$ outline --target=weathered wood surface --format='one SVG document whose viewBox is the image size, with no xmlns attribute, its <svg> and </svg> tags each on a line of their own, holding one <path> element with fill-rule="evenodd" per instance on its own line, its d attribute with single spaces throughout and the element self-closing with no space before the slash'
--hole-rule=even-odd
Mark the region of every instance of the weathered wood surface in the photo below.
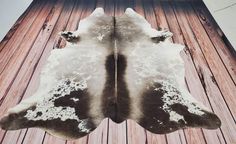
<svg viewBox="0 0 236 144">
<path fill-rule="evenodd" d="M 58 36 L 58 32 L 65 30 L 76 30 L 78 26 L 79 21 L 90 14 L 95 7 L 104 7 L 106 13 L 112 16 L 121 15 L 127 7 L 131 7 L 146 18 L 154 28 L 166 28 L 173 32 L 174 36 L 171 40 L 174 42 L 186 45 L 186 50 L 182 53 L 186 66 L 186 83 L 189 90 L 194 97 L 200 101 L 218 115 L 222 121 L 222 126 L 219 130 L 192 129 L 180 130 L 170 134 L 162 135 L 155 135 L 145 130 L 133 121 L 129 119 L 118 125 L 106 118 L 98 128 L 89 135 L 75 141 L 67 141 L 56 138 L 39 129 L 33 128 L 14 131 L 6 131 L 0 130 L 0 143 L 7 144 L 23 143 L 24 144 L 49 144 L 53 143 L 64 144 L 144 144 L 194 144 L 199 143 L 204 144 L 222 144 L 226 143 L 231 144 L 236 143 L 236 111 L 235 107 L 236 103 L 236 56 L 232 54 L 229 47 L 222 39 L 222 32 L 219 33 L 219 28 L 201 0 L 188 0 L 184 1 L 172 0 L 167 1 L 149 0 L 49 0 L 34 0 L 30 6 L 18 20 L 0 44 L 0 115 L 4 114 L 8 108 L 12 107 L 24 99 L 30 96 L 35 90 L 38 84 L 39 73 L 52 48 L 63 48 L 65 44 L 63 40 Z"/>
</svg>

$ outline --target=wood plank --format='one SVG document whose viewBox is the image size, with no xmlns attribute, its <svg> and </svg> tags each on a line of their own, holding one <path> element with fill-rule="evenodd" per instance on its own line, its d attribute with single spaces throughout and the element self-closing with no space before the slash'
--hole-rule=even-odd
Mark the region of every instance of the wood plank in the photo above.
<svg viewBox="0 0 236 144">
<path fill-rule="evenodd" d="M 236 109 L 234 108 L 236 104 L 235 93 L 236 95 L 236 86 L 233 82 L 222 61 L 214 47 L 204 28 L 201 25 L 201 23 L 196 15 L 191 8 L 186 8 L 187 17 L 189 21 L 191 21 L 190 25 L 200 46 L 208 65 L 209 65 L 210 69 L 212 72 L 213 76 L 212 78 L 216 85 L 218 85 L 231 112 L 235 120 L 236 113 Z"/>
<path fill-rule="evenodd" d="M 56 137 L 48 134 L 46 134 L 44 140 L 43 138 L 43 143 L 41 144 L 66 144 L 66 141 L 62 139 Z"/>
<path fill-rule="evenodd" d="M 206 31 L 212 42 L 216 50 L 220 56 L 223 62 L 235 84 L 236 82 L 236 57 L 233 53 L 232 50 L 229 49 L 222 39 L 222 38 L 216 30 L 217 29 L 219 29 L 215 21 L 206 7 L 201 1 L 197 1 L 193 2 L 192 0 L 192 6 L 197 14 L 197 15 Z"/>
<path fill-rule="evenodd" d="M 128 142 L 126 143 L 131 144 L 143 144 L 147 143 L 147 139 L 146 130 L 144 129 L 134 121 L 132 120 L 127 120 L 127 134 Z"/>
<path fill-rule="evenodd" d="M 26 35 L 27 34 L 29 33 L 29 30 L 33 24 L 33 23 L 38 15 L 41 11 L 44 6 L 43 5 L 45 4 L 45 0 L 41 2 L 38 1 L 22 22 L 20 26 L 18 27 L 16 31 L 6 45 L 0 45 L 2 46 L 0 54 L 1 59 L 0 60 L 0 74 L 1 74 L 7 64 L 9 60 L 17 49 L 18 49 L 18 47 L 21 43 Z M 2 98 L 2 95 L 0 95 L 0 98 Z"/>
<path fill-rule="evenodd" d="M 226 105 L 218 88 L 211 79 L 212 75 L 205 61 L 202 53 L 191 29 L 189 25 L 183 9 L 187 7 L 185 4 L 180 4 L 177 2 L 174 3 L 174 8 L 176 15 L 184 36 L 187 44 L 192 56 L 198 72 L 199 73 L 199 77 L 203 83 L 203 89 L 205 90 L 200 90 L 196 91 L 197 88 L 200 88 L 200 86 L 189 85 L 190 89 L 194 90 L 193 91 L 192 94 L 198 98 L 202 99 L 201 101 L 205 103 L 203 104 L 209 107 L 211 105 L 215 113 L 219 116 L 222 121 L 222 125 L 221 129 L 225 129 L 228 131 L 232 130 L 231 126 L 229 125 L 234 125 L 229 111 Z M 210 143 L 217 143 L 214 141 L 218 138 L 221 143 L 224 143 L 224 139 L 222 135 L 220 130 L 215 131 L 217 136 L 213 136 L 213 131 L 203 130 L 204 133 L 209 144 Z M 204 91 L 208 94 L 208 98 L 199 92 L 202 92 L 200 91 Z M 229 133 L 228 133 L 227 135 L 233 135 Z M 208 99 L 209 98 L 210 102 L 209 104 Z M 228 124 L 229 128 L 226 128 Z M 232 131 L 231 131 L 231 133 L 236 133 Z"/>
<path fill-rule="evenodd" d="M 0 94 L 0 98 L 6 97 L 5 96 L 6 94 L 17 73 L 19 70 L 27 55 L 35 40 L 44 24 L 45 21 L 53 6 L 53 4 L 50 0 L 50 2 L 48 2 L 39 14 L 37 18 L 32 25 L 27 33 L 24 37 L 22 41 L 23 41 L 19 46 L 15 52 L 14 50 L 14 54 L 9 61 L 3 64 L 6 66 L 4 70 L 0 75 L 0 87 L 1 89 Z M 4 58 L 9 56 L 5 54 Z"/>
<path fill-rule="evenodd" d="M 159 1 L 153 0 L 153 9 L 155 14 L 157 26 L 159 29 L 168 29 L 168 24 L 166 19 L 165 16 L 164 12 Z"/>
<path fill-rule="evenodd" d="M 145 15 L 145 19 L 150 23 L 152 28 L 157 29 L 158 25 L 157 26 L 157 21 L 153 8 L 153 1 L 151 0 L 143 0 L 142 2 Z"/>
<path fill-rule="evenodd" d="M 5 102 L 4 99 L 0 99 L 2 100 L 1 104 L 2 104 L 0 108 L 1 112 L 0 111 L 0 115 L 3 115 L 10 106 L 12 106 L 17 103 L 18 100 L 21 99 L 21 96 L 20 96 L 16 98 L 15 99 L 14 95 L 9 96 L 11 97 L 7 97 L 7 99 Z M 2 139 L 5 132 L 6 131 L 0 130 L 0 135 L 1 139 Z M 50 11 L 50 8 L 51 6 L 47 7 L 46 7 L 43 9 Z M 1 84 L 3 84 L 7 85 L 7 81 L 5 84 L 4 81 L 1 81 Z M 19 87 L 19 86 L 18 84 L 15 90 L 17 91 Z M 13 67 L 14 65 L 15 64 L 10 65 Z M 9 85 L 11 82 L 8 82 Z M 3 90 L 2 88 L 1 86 L 1 90 Z M 14 80 L 9 80 L 12 81 Z M 42 20 L 44 20 L 43 18 Z"/>
<path fill-rule="evenodd" d="M 11 131 L 7 131 L 5 136 L 3 140 L 2 139 L 1 144 L 13 144 L 11 143 L 17 144 L 21 144 L 21 142 L 25 135 L 26 129 L 22 130 L 16 130 L 19 132 Z"/>
<path fill-rule="evenodd" d="M 88 144 L 107 144 L 108 140 L 108 118 L 104 119 L 101 123 L 93 132 L 89 134 L 88 140 Z"/>
<path fill-rule="evenodd" d="M 16 21 L 14 24 L 7 33 L 1 41 L 0 44 L 0 53 L 2 49 L 5 45 L 6 45 L 16 31 L 18 29 L 25 18 L 32 9 L 35 4 L 36 4 L 37 0 L 34 0 L 23 13 Z"/>
<path fill-rule="evenodd" d="M 68 22 L 67 23 L 65 30 L 68 31 L 76 31 L 78 27 L 79 22 L 82 14 L 83 9 L 85 4 L 84 5 L 84 0 L 76 0 L 75 3 L 75 5 L 72 12 Z M 64 48 L 66 44 L 66 41 L 60 37 L 58 36 L 55 40 L 57 43 L 55 45 L 56 48 Z"/>
<path fill-rule="evenodd" d="M 27 132 L 26 131 L 24 139 L 19 143 L 24 144 L 38 144 L 43 142 L 43 139 L 45 135 L 45 131 L 37 128 L 29 128 Z"/>
<path fill-rule="evenodd" d="M 111 16 L 114 16 L 115 12 L 115 1 L 113 0 L 105 0 L 105 8 L 104 6 L 105 13 Z"/>
<path fill-rule="evenodd" d="M 88 136 L 86 136 L 81 138 L 80 138 L 76 140 L 69 140 L 65 143 L 68 144 L 87 144 L 88 142 Z"/>
<path fill-rule="evenodd" d="M 41 30 L 40 34 L 36 40 L 34 45 L 31 50 L 22 67 L 18 75 L 18 77 L 14 82 L 12 88 L 9 92 L 7 96 L 7 100 L 3 103 L 5 105 L 5 109 L 7 109 L 9 108 L 18 102 L 21 98 L 20 98 L 23 94 L 27 85 L 28 82 L 38 62 L 38 60 L 40 57 L 44 47 L 48 39 L 48 38 L 51 34 L 51 32 L 54 26 L 57 21 L 58 16 L 59 16 L 62 9 L 64 0 L 60 0 L 54 5 L 54 9 L 53 11 L 48 17 L 45 24 L 45 28 Z M 30 92 L 27 93 L 30 95 L 24 95 L 24 98 L 26 98 L 33 93 L 32 92 L 33 91 L 30 91 L 32 87 L 33 85 L 29 85 L 31 86 L 31 88 L 28 89 Z M 14 98 L 15 96 L 19 99 Z M 58 32 L 57 30 L 56 34 L 56 36 Z M 38 133 L 41 134 L 41 132 Z M 1 109 L 3 106 L 2 104 L 2 106 Z"/>
<path fill-rule="evenodd" d="M 135 0 L 134 3 L 134 5 L 133 9 L 138 13 L 143 16 L 145 16 L 145 13 L 143 7 L 142 0 Z"/>
<path fill-rule="evenodd" d="M 159 135 L 151 133 L 148 131 L 146 131 L 147 139 L 147 144 L 167 144 L 167 142 L 166 135 Z"/>
<path fill-rule="evenodd" d="M 109 131 L 108 140 L 108 144 L 112 143 L 113 144 L 126 144 L 127 142 L 127 138 L 126 127 L 127 129 L 126 121 L 123 121 L 123 122 L 119 124 L 115 123 L 110 119 L 109 120 Z"/>
</svg>

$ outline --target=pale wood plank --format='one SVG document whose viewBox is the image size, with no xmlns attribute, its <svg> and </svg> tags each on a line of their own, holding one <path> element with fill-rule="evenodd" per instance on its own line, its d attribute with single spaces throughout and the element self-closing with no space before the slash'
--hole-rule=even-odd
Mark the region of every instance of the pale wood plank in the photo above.
<svg viewBox="0 0 236 144">
<path fill-rule="evenodd" d="M 147 141 L 147 137 L 145 129 L 144 129 L 134 121 L 132 120 L 127 120 L 127 132 L 128 144 L 145 144 Z"/>
<path fill-rule="evenodd" d="M 21 142 L 25 135 L 26 129 L 22 130 L 17 130 L 17 132 L 13 131 L 7 131 L 5 136 L 3 140 L 0 142 L 3 144 L 14 144 L 12 143 L 17 144 L 21 144 Z"/>
<path fill-rule="evenodd" d="M 88 142 L 88 136 L 86 136 L 81 138 L 80 138 L 76 140 L 69 140 L 65 143 L 68 144 L 87 144 Z"/>
<path fill-rule="evenodd" d="M 25 135 L 25 137 L 21 142 L 21 144 L 39 144 L 39 143 L 41 144 L 43 141 L 43 139 L 45 135 L 45 131 L 40 129 L 35 128 L 32 128 L 28 129 L 28 130 Z"/>
<path fill-rule="evenodd" d="M 48 134 L 46 134 L 42 144 L 66 144 L 66 141 L 62 139 L 56 137 Z"/>
<path fill-rule="evenodd" d="M 126 121 L 124 121 L 120 124 L 114 123 L 110 118 L 109 121 L 109 131 L 108 144 L 112 143 L 113 144 L 126 144 L 127 140 L 126 135 L 127 137 L 126 130 Z"/>
<path fill-rule="evenodd" d="M 159 135 L 151 133 L 148 131 L 146 131 L 147 133 L 146 132 L 147 136 L 147 144 L 167 144 L 166 135 Z"/>
<path fill-rule="evenodd" d="M 104 119 L 101 123 L 93 132 L 89 134 L 88 140 L 88 144 L 107 144 L 108 140 L 108 118 Z"/>
</svg>

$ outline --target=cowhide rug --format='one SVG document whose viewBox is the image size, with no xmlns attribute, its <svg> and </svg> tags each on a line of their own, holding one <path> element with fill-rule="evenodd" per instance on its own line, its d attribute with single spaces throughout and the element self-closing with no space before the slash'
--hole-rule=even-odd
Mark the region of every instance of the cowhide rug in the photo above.
<svg viewBox="0 0 236 144">
<path fill-rule="evenodd" d="M 60 33 L 63 38 L 67 41 L 66 47 L 62 49 L 53 49 L 40 75 L 40 84 L 35 94 L 8 111 L 8 113 L 1 119 L 0 124 L 3 130 L 15 130 L 24 128 L 35 127 L 41 128 L 54 135 L 67 139 L 71 139 L 79 138 L 86 135 L 95 129 L 106 116 L 118 124 L 128 119 L 134 120 L 143 127 L 153 133 L 159 134 L 163 134 L 175 131 L 182 128 L 191 127 L 201 127 L 209 129 L 215 129 L 220 127 L 221 123 L 219 118 L 205 107 L 196 101 L 190 94 L 186 88 L 184 77 L 184 64 L 179 52 L 184 48 L 184 46 L 172 43 L 166 39 L 172 35 L 169 31 L 158 31 L 152 28 L 148 22 L 141 16 L 129 8 L 125 12 L 125 14 L 119 17 L 112 17 L 104 14 L 103 8 L 97 8 L 90 16 L 82 20 L 79 24 L 78 30 L 74 32 L 65 31 Z"/>
</svg>

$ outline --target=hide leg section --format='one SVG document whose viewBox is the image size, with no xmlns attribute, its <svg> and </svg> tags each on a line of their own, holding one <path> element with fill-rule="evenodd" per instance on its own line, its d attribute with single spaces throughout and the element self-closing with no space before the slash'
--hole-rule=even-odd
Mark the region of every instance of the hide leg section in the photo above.
<svg viewBox="0 0 236 144">
<path fill-rule="evenodd" d="M 184 96 L 180 97 L 182 93 L 177 90 L 173 85 L 167 85 L 164 83 L 157 83 L 149 87 L 148 90 L 143 93 L 142 104 L 141 103 L 142 111 L 142 115 L 138 123 L 143 127 L 150 131 L 154 133 L 161 134 L 168 133 L 177 130 L 181 128 L 192 127 L 201 127 L 209 129 L 215 129 L 220 127 L 221 123 L 218 117 L 214 114 L 208 111 L 199 104 Z"/>
<path fill-rule="evenodd" d="M 63 82 L 48 94 L 50 96 L 45 96 L 34 105 L 27 108 L 23 110 L 14 112 L 14 111 L 9 112 L 7 115 L 2 118 L 0 122 L 2 129 L 9 130 L 15 130 L 24 128 L 37 127 L 41 128 L 47 131 L 51 134 L 60 137 L 68 139 L 74 139 L 79 138 L 88 134 L 98 126 L 94 124 L 95 117 L 89 115 L 89 105 L 91 96 L 90 95 L 83 83 L 78 83 L 74 81 L 68 79 Z M 21 103 L 16 107 L 20 108 Z"/>
</svg>

